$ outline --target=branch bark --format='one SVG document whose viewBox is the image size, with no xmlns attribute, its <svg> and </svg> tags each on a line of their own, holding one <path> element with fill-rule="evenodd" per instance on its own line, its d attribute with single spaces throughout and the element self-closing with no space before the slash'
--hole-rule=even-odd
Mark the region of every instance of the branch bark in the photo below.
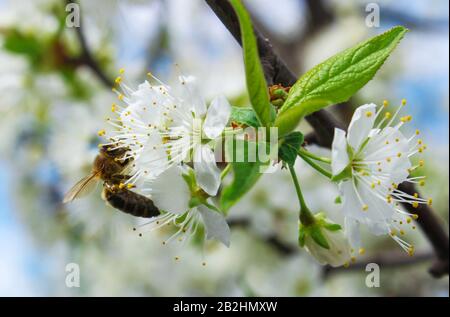
<svg viewBox="0 0 450 317">
<path fill-rule="evenodd" d="M 95 59 L 92 54 L 88 46 L 84 33 L 82 16 L 80 12 L 80 26 L 75 28 L 76 35 L 81 49 L 81 55 L 78 57 L 77 62 L 86 66 L 90 68 L 104 85 L 111 87 L 113 86 L 113 81 L 104 73 Z M 77 0 L 67 0 L 66 2 L 67 4 L 74 3 L 79 5 Z"/>
<path fill-rule="evenodd" d="M 429 206 L 422 206 L 416 209 L 409 205 L 403 205 L 410 213 L 416 213 L 420 216 L 417 221 L 420 227 L 433 247 L 435 254 L 435 262 L 429 272 L 434 276 L 439 277 L 448 274 L 449 270 L 449 244 L 448 235 L 444 228 L 440 224 L 436 215 Z M 262 65 L 268 85 L 276 83 L 285 86 L 292 86 L 298 78 L 287 67 L 285 63 L 278 57 L 268 39 L 263 36 L 257 29 L 255 29 L 260 57 Z M 314 130 L 315 138 L 308 138 L 310 143 L 314 141 L 323 146 L 330 147 L 332 142 L 335 128 L 345 129 L 342 123 L 325 110 L 321 110 L 305 117 Z M 238 20 L 236 15 L 232 7 L 228 1 L 224 0 L 205 0 L 206 2 L 230 32 L 239 44 L 241 44 L 240 31 Z M 412 195 L 417 191 L 415 187 L 410 184 L 402 184 L 401 187 L 405 192 Z"/>
</svg>

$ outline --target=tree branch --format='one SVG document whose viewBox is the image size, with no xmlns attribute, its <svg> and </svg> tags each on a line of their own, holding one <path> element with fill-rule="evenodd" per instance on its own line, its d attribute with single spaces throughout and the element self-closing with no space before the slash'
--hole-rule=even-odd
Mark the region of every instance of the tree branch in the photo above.
<svg viewBox="0 0 450 317">
<path fill-rule="evenodd" d="M 448 235 L 437 219 L 436 215 L 429 206 L 425 206 L 415 209 L 410 205 L 403 206 L 411 213 L 416 213 L 420 216 L 417 221 L 419 225 L 432 245 L 435 251 L 436 257 L 435 263 L 429 272 L 434 276 L 438 277 L 449 273 L 449 269 L 448 261 L 449 257 L 449 250 Z M 268 85 L 278 83 L 284 86 L 291 86 L 296 81 L 297 77 L 290 71 L 282 60 L 278 57 L 269 41 L 259 31 L 255 29 L 260 57 Z M 314 139 L 319 145 L 330 147 L 333 139 L 334 131 L 335 127 L 345 129 L 343 125 L 324 109 L 305 117 L 314 130 L 316 136 Z M 236 14 L 228 1 L 224 0 L 205 0 L 210 7 L 238 42 L 241 44 L 240 31 L 239 25 Z M 402 189 L 409 194 L 413 194 L 417 191 L 412 185 L 402 185 Z M 309 138 L 310 143 L 314 138 Z"/>
<path fill-rule="evenodd" d="M 334 268 L 330 266 L 325 266 L 323 272 L 323 277 L 326 278 L 336 273 L 345 272 L 350 272 L 365 271 L 366 266 L 370 263 L 374 263 L 379 265 L 380 269 L 389 268 L 395 268 L 409 266 L 425 262 L 431 261 L 435 257 L 432 252 L 424 252 L 418 253 L 411 257 L 404 252 L 394 251 L 388 251 L 356 262 L 347 267 L 338 267 Z"/>
<path fill-rule="evenodd" d="M 76 35 L 80 45 L 81 51 L 81 55 L 76 61 L 90 68 L 99 79 L 102 83 L 108 87 L 112 87 L 113 83 L 109 77 L 104 73 L 94 58 L 87 44 L 83 29 L 82 15 L 80 13 L 80 26 L 75 28 Z M 66 3 L 68 4 L 73 3 L 79 5 L 77 0 L 67 0 Z"/>
</svg>

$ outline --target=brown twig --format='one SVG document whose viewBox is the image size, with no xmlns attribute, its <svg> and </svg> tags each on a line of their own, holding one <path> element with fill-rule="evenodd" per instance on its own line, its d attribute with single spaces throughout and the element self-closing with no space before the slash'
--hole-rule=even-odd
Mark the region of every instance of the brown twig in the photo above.
<svg viewBox="0 0 450 317">
<path fill-rule="evenodd" d="M 80 26 L 75 28 L 76 35 L 81 49 L 81 55 L 77 58 L 77 62 L 90 68 L 99 79 L 102 83 L 108 87 L 113 87 L 113 81 L 104 73 L 95 59 L 92 54 L 89 48 L 84 34 L 83 27 L 82 16 L 80 16 Z M 67 0 L 66 3 L 68 4 L 73 3 L 79 5 L 77 0 Z"/>
<path fill-rule="evenodd" d="M 405 253 L 400 251 L 392 251 L 386 252 L 386 251 L 368 258 L 363 259 L 354 263 L 347 267 L 340 267 L 334 268 L 329 266 L 325 266 L 323 272 L 323 277 L 326 278 L 336 273 L 345 272 L 360 272 L 365 271 L 366 267 L 368 263 L 373 263 L 378 264 L 381 269 L 403 267 L 413 265 L 430 261 L 435 257 L 433 252 L 424 252 L 418 253 L 411 257 Z"/>
<path fill-rule="evenodd" d="M 272 234 L 267 236 L 261 237 L 264 242 L 270 246 L 279 253 L 284 256 L 289 256 L 293 255 L 297 253 L 299 249 L 296 245 L 289 244 L 279 239 L 276 234 Z M 241 218 L 237 219 L 232 219 L 228 221 L 228 225 L 232 228 L 237 228 L 248 229 L 251 225 L 251 221 L 246 218 Z"/>
<path fill-rule="evenodd" d="M 449 269 L 448 261 L 449 257 L 449 250 L 448 235 L 437 219 L 437 217 L 430 207 L 424 206 L 419 209 L 415 209 L 410 205 L 403 206 L 411 213 L 417 213 L 419 216 L 417 222 L 432 245 L 435 251 L 435 262 L 430 271 L 433 276 L 438 277 L 449 273 Z M 268 39 L 263 37 L 259 31 L 255 29 L 260 57 L 268 86 L 278 82 L 284 86 L 290 86 L 294 84 L 297 78 L 286 66 L 284 62 L 278 57 Z M 316 136 L 314 140 L 320 145 L 330 147 L 333 138 L 335 126 L 344 129 L 343 125 L 325 110 L 320 110 L 306 117 L 306 119 L 313 129 Z M 210 7 L 238 42 L 241 44 L 240 31 L 238 20 L 236 15 L 230 3 L 225 0 L 205 0 Z M 407 193 L 412 194 L 417 191 L 414 186 L 408 185 L 402 185 L 403 190 Z M 310 137 L 309 142 L 314 141 Z"/>
</svg>

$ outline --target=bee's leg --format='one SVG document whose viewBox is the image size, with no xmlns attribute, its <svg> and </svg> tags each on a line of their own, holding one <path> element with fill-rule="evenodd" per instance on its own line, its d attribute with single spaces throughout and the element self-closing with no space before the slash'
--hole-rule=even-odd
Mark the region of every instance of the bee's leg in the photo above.
<svg viewBox="0 0 450 317">
<path fill-rule="evenodd" d="M 116 175 L 111 176 L 111 180 L 112 180 L 114 184 L 119 184 L 131 178 L 129 175 L 116 174 Z"/>
</svg>

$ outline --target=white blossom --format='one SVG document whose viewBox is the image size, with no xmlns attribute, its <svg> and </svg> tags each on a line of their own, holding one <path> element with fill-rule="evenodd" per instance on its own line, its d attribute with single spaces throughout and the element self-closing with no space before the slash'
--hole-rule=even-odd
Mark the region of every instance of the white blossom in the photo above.
<svg viewBox="0 0 450 317">
<path fill-rule="evenodd" d="M 431 199 L 419 198 L 418 194 L 410 195 L 400 190 L 397 186 L 404 182 L 416 183 L 420 185 L 424 184 L 423 177 L 413 177 L 409 176 L 412 171 L 423 165 L 423 160 L 419 161 L 418 165 L 413 166 L 410 159 L 415 154 L 424 151 L 426 147 L 421 140 L 417 138 L 419 131 L 410 137 L 406 137 L 399 129 L 406 123 L 411 120 L 411 116 L 403 116 L 396 124 L 396 120 L 402 107 L 407 103 L 404 99 L 394 115 L 386 111 L 383 118 L 379 119 L 383 110 L 387 103 L 377 111 L 375 104 L 366 104 L 356 109 L 346 134 L 344 130 L 336 129 L 332 147 L 332 169 L 333 179 L 339 183 L 339 188 L 342 198 L 342 211 L 345 215 L 346 229 L 353 247 L 360 247 L 359 228 L 360 224 L 366 225 L 372 233 L 376 235 L 389 234 L 408 253 L 413 254 L 414 247 L 399 237 L 405 233 L 404 229 L 407 224 L 415 228 L 411 223 L 413 218 L 418 218 L 415 214 L 410 214 L 401 209 L 400 203 L 409 204 L 416 208 L 421 204 L 431 204 Z M 361 254 L 365 249 L 360 249 Z"/>
<path fill-rule="evenodd" d="M 152 219 L 147 223 L 140 227 L 141 234 L 148 229 L 153 230 L 160 228 L 168 224 L 174 225 L 177 229 L 175 233 L 163 243 L 165 244 L 173 240 L 177 240 L 181 242 L 189 240 L 196 232 L 200 224 L 204 226 L 206 233 L 206 239 L 216 239 L 228 247 L 230 243 L 230 229 L 222 213 L 217 210 L 210 198 L 197 184 L 192 169 L 185 166 L 172 166 L 156 178 L 145 182 L 142 189 L 143 193 L 152 198 L 153 202 L 161 210 L 161 215 Z"/>
<path fill-rule="evenodd" d="M 113 103 L 112 109 L 119 117 L 107 120 L 117 129 L 108 135 L 112 148 L 122 147 L 130 149 L 122 159 L 133 158 L 133 164 L 129 183 L 138 184 L 149 178 L 154 178 L 172 166 L 180 163 L 193 160 L 197 180 L 202 189 L 212 196 L 216 194 L 220 184 L 220 170 L 217 168 L 213 150 L 214 140 L 222 134 L 229 119 L 231 108 L 227 100 L 221 96 L 214 99 L 208 107 L 200 94 L 193 76 L 188 77 L 180 76 L 181 94 L 174 94 L 171 88 L 152 76 L 157 83 L 156 85 L 146 81 L 135 90 L 124 84 L 121 75 L 115 81 L 120 85 L 122 93 L 115 89 L 119 99 L 126 104 L 122 106 Z M 99 135 L 105 135 L 106 131 L 102 130 Z"/>
</svg>

